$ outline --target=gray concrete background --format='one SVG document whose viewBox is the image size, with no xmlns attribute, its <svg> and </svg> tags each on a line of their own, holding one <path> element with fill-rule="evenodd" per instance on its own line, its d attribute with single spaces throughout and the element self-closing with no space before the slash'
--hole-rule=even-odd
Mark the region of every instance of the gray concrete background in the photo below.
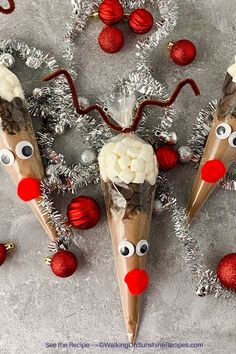
<svg viewBox="0 0 236 354">
<path fill-rule="evenodd" d="M 16 243 L 17 249 L 1 268 L 0 277 L 0 354 L 60 353 L 81 352 L 75 350 L 45 349 L 45 342 L 87 342 L 114 341 L 125 342 L 126 338 L 114 268 L 110 239 L 104 214 L 97 228 L 81 233 L 77 238 L 78 247 L 74 249 L 79 261 L 78 272 L 72 277 L 63 281 L 54 277 L 42 261 L 47 252 L 47 238 L 28 207 L 17 199 L 15 189 L 4 170 L 0 168 L 0 189 L 1 207 L 0 211 L 1 233 L 0 241 L 10 240 Z M 195 284 L 183 261 L 183 249 L 175 237 L 170 219 L 170 213 L 166 212 L 153 220 L 148 268 L 151 284 L 143 299 L 140 328 L 138 339 L 143 342 L 157 341 L 182 342 L 204 342 L 204 349 L 188 350 L 189 353 L 235 353 L 236 308 L 234 299 L 226 301 L 211 297 L 199 298 L 194 294 Z M 179 0 L 180 16 L 177 27 L 168 39 L 190 38 L 198 46 L 198 57 L 195 63 L 187 68 L 180 68 L 172 64 L 166 55 L 165 41 L 155 50 L 150 58 L 154 76 L 166 84 L 170 91 L 179 79 L 190 76 L 196 79 L 202 92 L 201 98 L 195 99 L 186 89 L 175 105 L 176 128 L 180 144 L 184 144 L 196 115 L 206 102 L 218 97 L 227 66 L 235 52 L 235 30 L 236 0 Z M 50 52 L 60 59 L 63 33 L 70 13 L 70 1 L 48 0 L 34 1 L 16 0 L 17 10 L 11 17 L 0 16 L 0 39 L 17 37 L 30 44 Z M 214 269 L 222 255 L 235 251 L 235 194 L 218 190 L 210 199 L 192 226 L 204 252 L 207 265 Z M 78 41 L 80 48 L 76 53 L 77 68 L 80 75 L 78 85 L 81 94 L 93 99 L 107 93 L 107 84 L 115 80 L 116 75 L 123 73 L 121 62 L 126 59 L 132 67 L 134 39 L 130 45 L 126 44 L 126 50 L 112 58 L 98 50 L 96 38 L 101 25 L 93 23 Z M 168 175 L 174 186 L 181 205 L 185 205 L 196 172 L 193 165 L 178 167 Z M 77 163 L 76 133 L 69 133 L 57 144 L 72 162 Z M 37 72 L 31 73 L 18 64 L 15 69 L 27 90 L 37 86 L 41 73 Z M 104 210 L 100 186 L 82 190 L 86 194 L 96 196 Z M 80 351 L 86 353 L 123 353 L 127 350 L 111 350 L 89 349 Z M 66 196 L 56 203 L 64 210 L 71 196 Z M 158 351 L 145 349 L 137 351 L 147 354 Z M 173 350 L 161 350 L 167 354 Z M 178 348 L 172 352 L 181 353 Z"/>
</svg>

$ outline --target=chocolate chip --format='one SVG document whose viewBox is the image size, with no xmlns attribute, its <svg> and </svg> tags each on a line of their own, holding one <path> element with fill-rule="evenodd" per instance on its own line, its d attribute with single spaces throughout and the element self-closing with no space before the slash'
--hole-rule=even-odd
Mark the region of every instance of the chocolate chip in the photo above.
<svg viewBox="0 0 236 354">
<path fill-rule="evenodd" d="M 230 95 L 235 93 L 236 91 L 236 84 L 231 81 L 227 86 L 225 90 L 225 95 Z"/>
<path fill-rule="evenodd" d="M 228 86 L 232 81 L 232 78 L 229 74 L 228 72 L 225 78 L 225 80 L 223 86 L 223 90 L 222 88 L 224 95 L 226 95 L 226 91 Z"/>
<path fill-rule="evenodd" d="M 18 109 L 14 108 L 12 113 L 12 117 L 15 122 L 21 122 L 24 118 L 22 112 Z"/>
<path fill-rule="evenodd" d="M 14 106 L 15 107 L 21 110 L 22 108 L 23 110 L 23 105 L 24 107 L 22 99 L 18 97 L 15 97 L 12 102 Z"/>
<path fill-rule="evenodd" d="M 135 192 L 134 191 L 131 186 L 121 187 L 117 186 L 119 187 L 117 187 L 119 191 L 126 200 L 127 200 L 131 199 Z"/>
</svg>

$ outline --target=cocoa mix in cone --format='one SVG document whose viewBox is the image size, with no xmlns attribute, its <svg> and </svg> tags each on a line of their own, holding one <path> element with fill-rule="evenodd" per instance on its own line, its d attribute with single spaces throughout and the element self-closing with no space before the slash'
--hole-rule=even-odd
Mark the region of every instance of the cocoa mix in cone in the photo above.
<svg viewBox="0 0 236 354">
<path fill-rule="evenodd" d="M 196 178 L 192 189 L 187 208 L 188 221 L 190 222 L 205 203 L 218 184 L 225 176 L 230 167 L 236 158 L 236 63 L 235 58 L 233 64 L 228 68 L 222 90 L 223 94 L 218 104 L 204 151 L 204 152 Z"/>
<path fill-rule="evenodd" d="M 148 283 L 148 276 L 146 272 L 146 260 L 149 244 L 148 243 L 155 191 L 156 179 L 158 174 L 157 161 L 152 147 L 133 134 L 120 134 L 103 147 L 99 156 L 99 160 L 102 183 L 107 212 L 108 223 L 112 239 L 113 249 L 125 324 L 129 341 L 134 342 L 137 334 L 139 314 L 141 295 L 146 288 Z"/>
<path fill-rule="evenodd" d="M 18 196 L 23 200 L 28 202 L 31 208 L 48 235 L 52 239 L 56 239 L 57 235 L 53 227 L 49 222 L 50 218 L 41 210 L 40 204 L 41 200 L 40 183 L 44 176 L 44 171 L 40 154 L 33 128 L 30 115 L 27 109 L 26 103 L 21 85 L 17 77 L 8 69 L 0 64 L 0 161 L 4 166 L 17 187 Z"/>
</svg>

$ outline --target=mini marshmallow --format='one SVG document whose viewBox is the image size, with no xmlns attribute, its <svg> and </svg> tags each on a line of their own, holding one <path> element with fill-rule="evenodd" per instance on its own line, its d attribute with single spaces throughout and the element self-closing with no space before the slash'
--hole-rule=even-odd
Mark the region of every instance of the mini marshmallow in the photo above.
<svg viewBox="0 0 236 354">
<path fill-rule="evenodd" d="M 141 159 L 133 159 L 131 163 L 131 171 L 136 172 L 143 172 L 145 168 L 145 164 L 143 160 Z"/>
<path fill-rule="evenodd" d="M 228 68 L 228 72 L 230 75 L 230 76 L 234 78 L 235 76 L 236 78 L 236 63 L 235 63 Z"/>
<path fill-rule="evenodd" d="M 153 149 L 151 145 L 143 141 L 134 134 L 120 134 L 115 137 L 109 142 L 103 146 L 99 155 L 99 163 L 102 179 L 105 181 L 110 180 L 113 182 L 120 180 L 128 184 L 132 182 L 133 183 L 142 184 L 146 180 L 153 185 L 156 183 L 156 177 L 158 174 L 158 167 L 156 157 Z"/>
<path fill-rule="evenodd" d="M 122 170 L 118 164 L 117 163 L 114 167 L 115 170 L 117 175 L 119 175 L 120 174 Z"/>
<path fill-rule="evenodd" d="M 152 147 L 147 145 L 147 148 L 145 145 L 140 152 L 139 157 L 148 162 L 149 161 L 151 160 L 154 152 Z"/>
<path fill-rule="evenodd" d="M 0 96 L 7 101 L 10 102 L 14 99 L 14 95 L 9 91 L 8 90 L 4 91 L 4 94 L 1 93 L 1 89 L 0 91 Z"/>
<path fill-rule="evenodd" d="M 129 166 L 130 166 L 131 161 L 129 157 L 127 156 L 123 156 L 118 160 L 118 164 L 119 166 L 122 170 L 128 167 Z"/>
<path fill-rule="evenodd" d="M 154 174 L 151 174 L 147 176 L 147 181 L 152 185 L 154 185 L 156 182 L 156 178 Z"/>
<path fill-rule="evenodd" d="M 104 155 L 103 157 L 102 154 L 99 154 L 98 159 L 99 164 L 100 168 L 101 176 L 104 181 L 105 181 L 107 177 L 106 174 L 106 163 Z"/>
<path fill-rule="evenodd" d="M 121 170 L 123 171 L 119 174 L 118 178 L 119 176 L 120 180 L 121 180 L 127 184 L 131 183 L 131 182 L 133 179 L 135 175 L 133 175 L 135 174 L 131 172 L 129 168 L 124 169 L 126 170 Z"/>
<path fill-rule="evenodd" d="M 141 172 L 136 172 L 135 175 L 134 179 L 131 181 L 134 183 L 144 183 L 145 179 L 145 173 Z"/>
<path fill-rule="evenodd" d="M 120 142 L 118 142 L 115 147 L 113 151 L 114 152 L 120 156 L 125 155 L 127 150 L 127 145 L 122 143 L 124 142 L 122 141 Z"/>
<path fill-rule="evenodd" d="M 147 174 L 151 173 L 154 169 L 153 163 L 149 162 L 150 163 L 146 163 L 145 168 L 145 170 Z"/>
<path fill-rule="evenodd" d="M 127 154 L 132 158 L 137 158 L 140 152 L 141 151 L 137 148 L 131 147 L 127 150 Z"/>
<path fill-rule="evenodd" d="M 133 144 L 133 146 L 139 149 L 141 149 L 143 145 L 143 143 L 137 140 L 137 142 L 136 140 Z"/>
<path fill-rule="evenodd" d="M 22 98 L 20 99 L 24 100 L 24 98 L 22 90 L 20 87 L 16 87 L 15 89 L 14 87 L 14 95 L 17 97 Z"/>
<path fill-rule="evenodd" d="M 104 146 L 107 153 L 110 152 L 112 152 L 115 148 L 116 144 L 112 142 L 110 143 L 108 143 L 108 144 Z"/>
<path fill-rule="evenodd" d="M 15 87 L 19 87 L 21 86 L 18 79 L 16 75 L 11 72 L 11 75 L 6 76 L 6 80 L 9 82 L 10 86 Z"/>
<path fill-rule="evenodd" d="M 113 180 L 117 175 L 117 171 L 114 167 L 110 166 L 112 167 L 108 168 L 106 172 L 108 177 L 109 177 L 110 180 Z"/>
<path fill-rule="evenodd" d="M 7 68 L 0 64 L 0 75 L 1 79 L 0 94 L 1 98 L 6 100 L 10 102 L 16 97 L 20 97 L 23 101 L 24 97 L 23 91 L 19 81 L 15 74 L 14 74 Z M 16 89 L 17 89 L 17 93 L 16 95 L 14 91 Z"/>
<path fill-rule="evenodd" d="M 115 153 L 112 152 L 106 155 L 106 160 L 107 164 L 113 166 L 117 163 L 118 157 Z"/>
</svg>

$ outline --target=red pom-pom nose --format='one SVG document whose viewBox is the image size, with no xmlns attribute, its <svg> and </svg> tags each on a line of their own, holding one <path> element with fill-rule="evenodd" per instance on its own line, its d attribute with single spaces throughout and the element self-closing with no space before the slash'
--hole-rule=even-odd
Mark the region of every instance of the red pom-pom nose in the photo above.
<svg viewBox="0 0 236 354">
<path fill-rule="evenodd" d="M 226 175 L 226 169 L 223 163 L 219 160 L 209 160 L 202 166 L 201 175 L 202 179 L 206 182 L 211 183 L 215 183 L 217 182 Z"/>
<path fill-rule="evenodd" d="M 148 275 L 145 270 L 138 269 L 134 269 L 126 274 L 125 279 L 124 279 L 128 287 L 130 292 L 134 295 L 138 295 L 144 292 L 148 285 Z"/>
<path fill-rule="evenodd" d="M 40 197 L 41 193 L 40 186 L 40 181 L 36 179 L 32 178 L 24 178 L 19 182 L 17 190 L 17 193 L 20 199 L 27 202 L 39 197 Z"/>
</svg>

